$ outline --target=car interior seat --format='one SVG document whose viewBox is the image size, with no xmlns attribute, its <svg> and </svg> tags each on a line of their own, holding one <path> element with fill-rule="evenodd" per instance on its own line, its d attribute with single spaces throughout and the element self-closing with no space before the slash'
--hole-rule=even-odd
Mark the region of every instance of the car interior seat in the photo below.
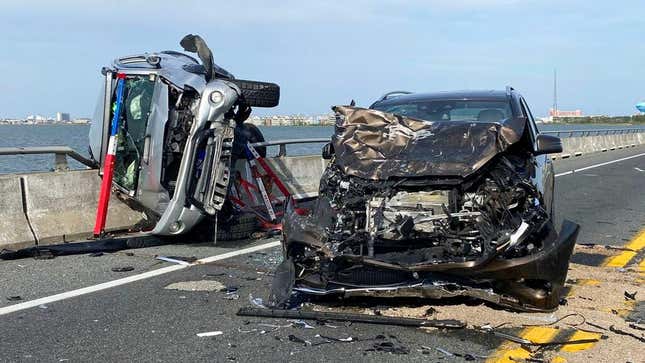
<svg viewBox="0 0 645 363">
<path fill-rule="evenodd" d="M 505 114 L 501 111 L 496 109 L 486 109 L 481 111 L 480 111 L 478 115 L 477 120 L 481 122 L 496 122 L 501 120 L 505 118 Z"/>
</svg>

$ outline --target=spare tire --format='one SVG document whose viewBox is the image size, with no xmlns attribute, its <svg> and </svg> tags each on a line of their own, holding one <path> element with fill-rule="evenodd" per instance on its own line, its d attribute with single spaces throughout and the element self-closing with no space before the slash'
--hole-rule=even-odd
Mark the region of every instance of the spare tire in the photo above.
<svg viewBox="0 0 645 363">
<path fill-rule="evenodd" d="M 229 81 L 237 85 L 240 89 L 245 102 L 252 107 L 274 107 L 279 104 L 280 94 L 280 87 L 274 83 L 247 80 L 231 79 Z"/>
</svg>

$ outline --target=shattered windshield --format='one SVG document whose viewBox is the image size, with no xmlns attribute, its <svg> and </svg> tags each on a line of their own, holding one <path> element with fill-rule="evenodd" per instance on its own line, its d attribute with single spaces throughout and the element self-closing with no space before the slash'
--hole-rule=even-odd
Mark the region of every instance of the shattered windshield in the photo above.
<svg viewBox="0 0 645 363">
<path fill-rule="evenodd" d="M 374 109 L 403 116 L 430 121 L 458 121 L 481 122 L 497 122 L 512 117 L 512 111 L 509 102 L 496 100 L 416 100 L 412 101 L 403 99 L 399 100 L 394 100 L 372 106 Z"/>
</svg>

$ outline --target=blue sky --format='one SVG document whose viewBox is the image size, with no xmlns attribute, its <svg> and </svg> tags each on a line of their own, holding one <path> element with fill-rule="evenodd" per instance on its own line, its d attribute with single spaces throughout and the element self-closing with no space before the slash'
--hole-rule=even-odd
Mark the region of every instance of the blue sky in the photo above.
<svg viewBox="0 0 645 363">
<path fill-rule="evenodd" d="M 281 105 L 273 109 L 257 109 L 259 114 L 288 113 L 316 114 L 328 112 L 330 105 L 348 103 L 352 98 L 365 107 L 383 93 L 390 90 L 430 91 L 475 88 L 502 88 L 509 83 L 522 92 L 537 115 L 545 115 L 552 102 L 552 74 L 555 67 L 558 71 L 560 109 L 581 109 L 587 114 L 633 115 L 637 101 L 645 100 L 645 87 L 642 78 L 645 62 L 645 48 L 641 45 L 645 34 L 645 2 L 641 0 L 609 1 L 557 0 L 403 0 L 235 1 L 184 1 L 25 0 L 0 3 L 0 117 L 22 117 L 34 113 L 52 116 L 56 111 L 71 112 L 74 117 L 92 116 L 100 79 L 99 69 L 117 56 L 148 51 L 179 49 L 178 41 L 187 33 L 200 34 L 208 41 L 218 63 L 240 78 L 272 81 L 282 85 Z"/>
</svg>

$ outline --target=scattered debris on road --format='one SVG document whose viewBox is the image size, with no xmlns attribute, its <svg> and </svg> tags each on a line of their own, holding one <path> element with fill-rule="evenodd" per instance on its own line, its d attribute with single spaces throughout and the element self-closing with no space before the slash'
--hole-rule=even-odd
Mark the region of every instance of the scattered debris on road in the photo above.
<svg viewBox="0 0 645 363">
<path fill-rule="evenodd" d="M 23 300 L 21 296 L 17 295 L 15 296 L 8 296 L 7 299 L 9 301 L 19 301 Z"/>
<path fill-rule="evenodd" d="M 0 260 L 12 260 L 32 257 L 35 259 L 51 259 L 60 256 L 84 254 L 88 254 L 92 257 L 96 257 L 100 256 L 104 253 L 116 252 L 132 248 L 159 246 L 170 242 L 150 237 L 134 237 L 132 238 L 108 238 L 84 242 L 76 242 L 64 244 L 43 246 L 38 246 L 30 247 L 14 251 L 4 249 L 0 251 Z"/>
<path fill-rule="evenodd" d="M 431 320 L 425 319 L 373 315 L 332 312 L 308 311 L 270 309 L 246 307 L 241 307 L 236 314 L 239 316 L 249 316 L 279 318 L 332 321 L 346 321 L 373 324 L 420 327 L 428 327 L 454 329 L 459 329 L 464 328 L 466 324 L 457 320 L 441 320 L 435 319 Z"/>
</svg>

